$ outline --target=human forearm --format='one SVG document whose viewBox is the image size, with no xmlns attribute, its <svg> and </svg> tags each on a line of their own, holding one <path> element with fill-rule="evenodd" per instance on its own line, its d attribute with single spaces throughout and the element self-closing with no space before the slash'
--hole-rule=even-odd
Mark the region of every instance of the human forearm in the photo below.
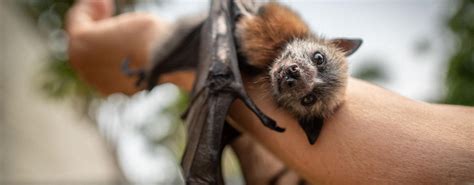
<svg viewBox="0 0 474 185">
<path fill-rule="evenodd" d="M 468 143 L 474 139 L 469 133 L 474 133 L 474 117 L 466 113 L 460 113 L 449 107 L 442 107 L 407 99 L 378 87 L 351 78 L 347 92 L 347 99 L 334 116 L 327 120 L 316 144 L 310 146 L 305 139 L 303 131 L 298 127 L 298 123 L 286 113 L 276 108 L 270 96 L 265 96 L 262 89 L 251 87 L 251 83 L 247 83 L 247 89 L 250 95 L 260 108 L 281 125 L 288 129 L 283 133 L 276 133 L 263 127 L 255 116 L 248 111 L 240 102 L 235 103 L 231 110 L 231 115 L 233 119 L 277 156 L 309 180 L 316 182 L 347 184 L 356 183 L 387 183 L 391 182 L 420 183 L 446 182 L 448 178 L 445 170 L 458 169 L 452 175 L 459 178 L 463 176 L 467 178 L 469 170 L 474 170 L 473 163 L 474 159 L 465 156 L 473 156 L 473 145 Z M 459 108 L 469 112 L 474 112 L 473 108 Z M 471 161 L 471 166 L 463 166 L 459 164 Z"/>
</svg>

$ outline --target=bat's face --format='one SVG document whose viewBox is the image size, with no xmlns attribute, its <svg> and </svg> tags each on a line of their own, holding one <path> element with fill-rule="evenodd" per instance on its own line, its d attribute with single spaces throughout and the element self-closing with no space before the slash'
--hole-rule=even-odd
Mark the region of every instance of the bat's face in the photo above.
<svg viewBox="0 0 474 185">
<path fill-rule="evenodd" d="M 316 113 L 324 117 L 330 115 L 343 100 L 347 78 L 347 64 L 344 51 L 339 48 L 334 44 L 331 41 L 313 38 L 307 39 L 297 39 L 288 43 L 282 52 L 279 58 L 277 58 L 271 66 L 270 72 L 273 95 L 279 105 L 288 109 L 296 115 L 311 115 Z"/>
</svg>

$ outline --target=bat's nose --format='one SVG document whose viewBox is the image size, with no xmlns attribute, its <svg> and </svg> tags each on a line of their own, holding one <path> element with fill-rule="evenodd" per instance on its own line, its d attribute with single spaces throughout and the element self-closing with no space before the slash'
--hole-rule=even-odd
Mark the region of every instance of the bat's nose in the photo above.
<svg viewBox="0 0 474 185">
<path fill-rule="evenodd" d="M 287 86 L 291 88 L 292 87 L 294 87 L 300 77 L 300 70 L 298 66 L 296 65 L 291 65 L 287 67 L 286 67 L 284 71 L 284 80 L 283 80 L 286 85 Z"/>
<path fill-rule="evenodd" d="M 296 65 L 290 65 L 292 66 L 288 66 L 286 69 L 286 75 L 292 78 L 297 79 L 300 77 L 300 70 L 298 66 Z"/>
</svg>

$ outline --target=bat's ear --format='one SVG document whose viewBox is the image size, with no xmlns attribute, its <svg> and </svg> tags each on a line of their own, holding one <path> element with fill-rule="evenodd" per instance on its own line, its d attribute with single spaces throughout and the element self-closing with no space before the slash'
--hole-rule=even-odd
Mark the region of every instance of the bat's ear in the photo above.
<svg viewBox="0 0 474 185">
<path fill-rule="evenodd" d="M 338 38 L 336 39 L 332 39 L 331 42 L 332 43 L 334 44 L 343 51 L 345 52 L 345 56 L 349 56 L 359 49 L 358 48 L 361 46 L 362 42 L 363 43 L 362 39 L 356 39 L 342 38 Z"/>
<path fill-rule="evenodd" d="M 310 144 L 314 144 L 316 141 L 319 135 L 324 122 L 324 119 L 320 117 L 308 116 L 309 117 L 305 117 L 301 118 L 298 120 L 301 127 L 304 130 Z"/>
</svg>

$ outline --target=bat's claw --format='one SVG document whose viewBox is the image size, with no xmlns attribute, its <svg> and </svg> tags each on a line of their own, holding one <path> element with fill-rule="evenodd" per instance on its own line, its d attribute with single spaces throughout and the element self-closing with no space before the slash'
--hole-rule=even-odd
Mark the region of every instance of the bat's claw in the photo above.
<svg viewBox="0 0 474 185">
<path fill-rule="evenodd" d="M 261 121 L 264 125 L 265 126 L 277 132 L 284 132 L 285 130 L 284 128 L 277 126 L 277 123 L 272 119 L 267 116 L 259 109 L 257 107 L 250 98 L 249 98 L 244 89 L 241 85 L 237 84 L 233 84 L 232 83 L 231 88 L 244 103 Z"/>
<path fill-rule="evenodd" d="M 274 120 L 269 118 L 265 116 L 261 116 L 257 114 L 257 117 L 258 115 L 260 119 L 263 124 L 267 127 L 277 132 L 284 132 L 285 130 L 285 128 L 279 127 Z"/>
<path fill-rule="evenodd" d="M 277 126 L 273 126 L 275 127 L 270 128 L 277 132 L 283 132 L 287 129 Z"/>
<path fill-rule="evenodd" d="M 124 74 L 130 77 L 138 77 L 137 81 L 135 82 L 135 86 L 138 87 L 140 87 L 142 83 L 145 79 L 146 74 L 145 73 L 144 69 L 131 69 L 129 66 L 130 61 L 126 58 L 122 61 L 121 69 Z"/>
</svg>

